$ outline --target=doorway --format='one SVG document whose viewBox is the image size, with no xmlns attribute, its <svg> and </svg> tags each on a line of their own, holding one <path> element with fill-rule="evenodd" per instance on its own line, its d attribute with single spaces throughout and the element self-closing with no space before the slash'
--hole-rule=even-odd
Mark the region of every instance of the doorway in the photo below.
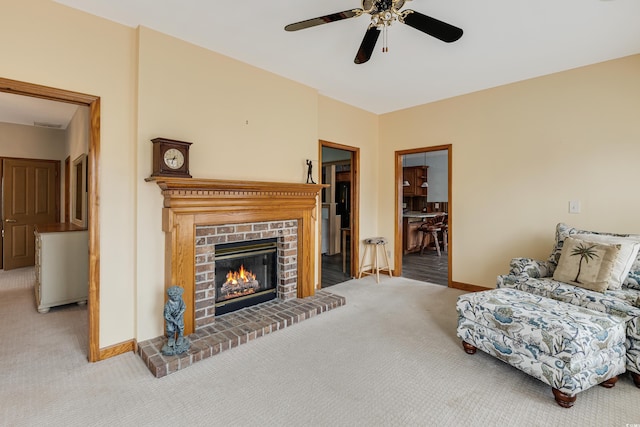
<svg viewBox="0 0 640 427">
<path fill-rule="evenodd" d="M 395 152 L 396 168 L 395 178 L 396 186 L 396 227 L 394 251 L 394 261 L 397 275 L 409 278 L 446 286 L 451 285 L 451 232 L 452 228 L 451 211 L 451 144 L 442 146 L 426 147 Z M 437 224 L 433 232 L 427 232 L 427 227 L 432 224 Z"/>
<path fill-rule="evenodd" d="M 34 266 L 35 260 L 35 241 L 34 234 L 35 226 L 39 224 L 49 224 L 58 222 L 60 217 L 59 203 L 60 199 L 60 184 L 59 180 L 60 162 L 53 160 L 2 158 L 2 164 L 0 168 L 2 179 L 2 187 L 0 191 L 2 203 L 2 246 L 0 267 L 5 270 Z"/>
<path fill-rule="evenodd" d="M 89 347 L 87 356 L 90 363 L 101 359 L 99 344 L 99 274 L 100 270 L 99 231 L 99 211 L 98 207 L 99 193 L 99 182 L 98 178 L 100 143 L 100 97 L 12 80 L 0 78 L 0 92 L 39 98 L 89 107 L 89 146 L 87 160 L 87 226 L 89 233 L 89 259 L 88 322 Z"/>
<path fill-rule="evenodd" d="M 320 141 L 321 183 L 329 186 L 322 190 L 320 233 L 321 238 L 320 265 L 320 287 L 323 288 L 347 281 L 354 277 L 357 270 L 358 246 L 353 242 L 358 242 L 359 231 L 357 218 L 359 214 L 359 148 L 324 141 Z"/>
</svg>

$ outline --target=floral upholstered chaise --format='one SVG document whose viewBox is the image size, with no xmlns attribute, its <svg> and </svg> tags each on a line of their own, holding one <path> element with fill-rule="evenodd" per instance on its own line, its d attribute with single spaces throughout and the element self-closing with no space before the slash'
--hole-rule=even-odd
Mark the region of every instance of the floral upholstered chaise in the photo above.
<svg viewBox="0 0 640 427">
<path fill-rule="evenodd" d="M 623 318 L 626 322 L 626 368 L 631 374 L 635 385 L 640 388 L 640 257 L 639 253 L 640 235 L 605 233 L 577 229 L 561 223 L 556 226 L 555 244 L 552 253 L 546 261 L 527 258 L 515 258 L 510 261 L 510 274 L 498 276 L 497 287 L 515 289 Z M 612 246 L 611 264 L 615 265 L 607 270 L 605 278 L 599 276 L 593 283 L 584 283 L 579 277 L 588 269 L 599 264 L 599 260 L 593 249 L 597 245 Z M 559 274 L 565 261 L 574 263 L 574 269 L 569 276 Z M 628 261 L 619 256 L 625 248 L 629 249 L 626 254 Z M 567 242 L 567 251 L 561 252 Z M 569 251 L 569 243 L 574 244 Z"/>
</svg>

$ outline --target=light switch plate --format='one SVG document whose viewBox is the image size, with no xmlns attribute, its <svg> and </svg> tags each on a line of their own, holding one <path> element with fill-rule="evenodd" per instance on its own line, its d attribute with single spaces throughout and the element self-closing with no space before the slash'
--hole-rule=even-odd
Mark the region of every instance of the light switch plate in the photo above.
<svg viewBox="0 0 640 427">
<path fill-rule="evenodd" d="M 573 214 L 577 214 L 580 213 L 581 210 L 580 201 L 576 200 L 572 200 L 574 201 L 569 201 L 569 213 Z"/>
</svg>

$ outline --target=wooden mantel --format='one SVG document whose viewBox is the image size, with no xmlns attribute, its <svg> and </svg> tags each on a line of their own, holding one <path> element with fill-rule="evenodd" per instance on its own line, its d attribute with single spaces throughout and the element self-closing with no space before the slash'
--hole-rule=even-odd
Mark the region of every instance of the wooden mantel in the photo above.
<svg viewBox="0 0 640 427">
<path fill-rule="evenodd" d="M 152 177 L 145 180 L 157 183 L 162 191 L 164 202 L 162 216 L 162 226 L 165 233 L 165 289 L 175 284 L 184 288 L 183 298 L 187 306 L 185 317 L 185 334 L 193 334 L 195 321 L 195 250 L 196 226 L 205 225 L 218 225 L 280 220 L 298 220 L 298 273 L 297 296 L 301 298 L 313 295 L 315 287 L 315 225 L 318 194 L 327 185 L 315 184 L 241 181 L 183 178 L 161 177 Z"/>
</svg>

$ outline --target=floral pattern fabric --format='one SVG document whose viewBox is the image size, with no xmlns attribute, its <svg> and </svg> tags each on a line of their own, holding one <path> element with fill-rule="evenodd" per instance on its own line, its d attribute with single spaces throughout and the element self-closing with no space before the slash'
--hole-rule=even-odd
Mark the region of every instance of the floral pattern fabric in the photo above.
<svg viewBox="0 0 640 427">
<path fill-rule="evenodd" d="M 556 265 L 548 261 L 542 261 L 529 258 L 513 258 L 510 263 L 510 274 L 515 275 L 526 275 L 533 278 L 552 277 L 555 271 Z"/>
<path fill-rule="evenodd" d="M 625 318 L 599 312 L 513 289 L 497 289 L 459 296 L 457 304 L 458 318 L 458 336 L 463 340 L 569 395 L 575 394 L 624 372 L 625 368 Z"/>
<path fill-rule="evenodd" d="M 617 290 L 608 290 L 603 293 L 596 292 L 565 283 L 556 281 L 549 277 L 541 278 L 530 277 L 524 274 L 516 275 L 510 274 L 498 276 L 497 283 L 497 289 L 512 289 L 555 300 L 607 314 L 623 318 L 626 323 L 626 338 L 625 343 L 626 349 L 627 369 L 640 374 L 640 307 L 640 291 L 624 288 Z"/>
</svg>

